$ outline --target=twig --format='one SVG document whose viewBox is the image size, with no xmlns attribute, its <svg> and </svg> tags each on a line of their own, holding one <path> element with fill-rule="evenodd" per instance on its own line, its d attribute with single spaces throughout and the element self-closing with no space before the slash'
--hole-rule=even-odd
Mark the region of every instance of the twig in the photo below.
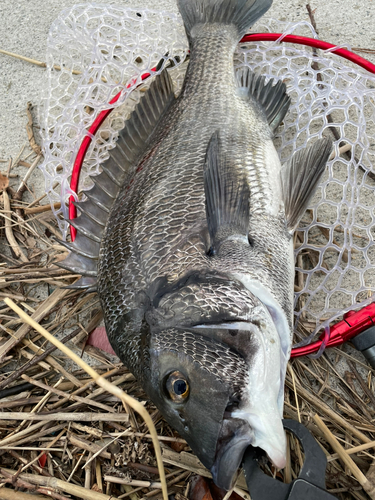
<svg viewBox="0 0 375 500">
<path fill-rule="evenodd" d="M 45 496 L 26 493 L 20 491 L 16 491 L 13 489 L 2 487 L 0 490 L 0 499 L 3 500 L 46 500 Z"/>
<path fill-rule="evenodd" d="M 105 451 L 106 448 L 112 444 L 118 439 L 121 437 L 128 435 L 131 431 L 130 430 L 126 430 L 118 436 L 117 436 L 101 447 L 92 455 L 90 459 L 88 459 L 84 467 L 85 468 L 87 468 L 96 457 L 101 454 L 101 452 Z M 91 451 L 95 451 L 93 450 L 88 450 Z M 129 462 L 128 465 L 129 467 Z"/>
<path fill-rule="evenodd" d="M 65 427 L 66 427 L 66 423 L 61 424 L 57 425 L 43 424 L 43 422 L 39 422 L 39 423 L 29 427 L 29 430 L 32 426 L 33 430 L 36 430 L 36 426 L 43 427 L 43 430 L 36 433 L 32 433 L 32 438 L 34 441 L 43 438 L 44 436 L 49 435 L 55 432 L 58 432 Z M 13 442 L 15 446 L 20 446 L 30 441 L 30 437 L 26 437 L 23 439 L 19 439 L 20 433 L 18 433 L 10 437 L 12 442 Z"/>
<path fill-rule="evenodd" d="M 36 461 L 38 461 L 44 453 L 44 451 L 47 451 L 48 449 L 52 449 L 53 447 L 59 440 L 66 431 L 66 429 L 64 429 L 46 446 L 45 450 L 36 457 L 30 462 L 29 462 L 22 467 L 21 471 L 24 472 L 28 468 L 33 465 Z"/>
<path fill-rule="evenodd" d="M 47 196 L 47 193 L 44 193 L 44 194 L 29 204 L 26 208 L 28 208 L 28 209 L 35 206 L 36 205 Z M 52 189 L 55 189 L 58 185 L 60 183 L 56 182 L 55 182 L 52 187 Z"/>
<path fill-rule="evenodd" d="M 370 49 L 357 47 L 352 47 L 351 51 L 366 53 L 371 54 L 375 54 L 375 50 L 374 49 Z"/>
<path fill-rule="evenodd" d="M 42 421 L 30 426 L 26 429 L 17 433 L 17 435 L 8 436 L 0 441 L 0 446 L 10 445 L 8 444 L 12 442 L 16 441 L 23 436 L 31 434 L 34 431 L 45 425 L 46 424 Z M 1 416 L 4 413 L 0 413 Z"/>
<path fill-rule="evenodd" d="M 28 460 L 22 456 L 17 453 L 14 448 L 13 446 L 13 449 L 8 449 L 8 453 L 15 458 L 20 462 L 25 465 L 28 463 Z M 39 474 L 49 476 L 49 473 L 45 471 L 40 467 L 34 463 L 35 464 L 30 464 L 33 469 L 34 470 Z M 0 491 L 0 499 L 1 497 L 1 489 Z M 21 449 L 24 450 L 24 448 Z"/>
<path fill-rule="evenodd" d="M 5 217 L 5 232 L 8 242 L 10 246 L 17 258 L 19 258 L 24 262 L 29 262 L 29 260 L 21 249 L 16 240 L 13 234 L 11 218 L 9 217 Z M 11 211 L 9 198 L 8 194 L 6 190 L 3 191 L 4 210 L 7 212 Z"/>
<path fill-rule="evenodd" d="M 58 202 L 51 205 L 52 204 L 42 205 L 35 207 L 27 208 L 29 207 L 16 206 L 12 205 L 13 210 L 14 209 L 22 209 L 25 214 L 26 215 L 30 215 L 42 213 L 47 212 L 52 210 L 52 207 L 57 210 L 61 208 L 61 204 L 62 203 Z"/>
<path fill-rule="evenodd" d="M 90 442 L 74 434 L 70 433 L 69 432 L 68 437 L 69 441 L 75 446 L 79 448 L 81 448 L 92 453 L 96 453 L 98 452 L 101 457 L 104 458 L 110 459 L 112 458 L 112 454 L 102 449 L 102 446 Z M 108 420 L 108 416 L 107 414 L 107 418 Z"/>
<path fill-rule="evenodd" d="M 91 400 L 102 394 L 107 391 L 102 388 L 97 389 L 87 396 L 87 399 Z M 122 376 L 117 379 L 112 381 L 112 385 L 119 385 L 128 379 L 130 374 L 127 374 Z M 78 407 L 83 406 L 79 403 L 73 403 L 72 405 L 66 408 L 66 410 L 71 412 L 75 411 Z M 50 406 L 50 410 L 60 406 L 70 399 L 68 398 L 54 404 Z M 90 386 L 95 382 L 89 382 L 82 387 L 82 388 Z M 78 395 L 79 389 L 73 393 Z M 103 378 L 108 378 L 104 375 L 102 375 Z"/>
<path fill-rule="evenodd" d="M 51 356 L 47 356 L 46 361 L 49 364 L 65 377 L 67 379 L 71 381 L 76 387 L 80 387 L 83 385 L 80 380 L 77 379 L 73 374 L 69 372 L 55 359 Z M 23 339 L 23 343 L 28 346 L 31 350 L 38 354 L 42 349 L 26 339 Z M 8 299 L 3 299 L 6 300 Z"/>
<path fill-rule="evenodd" d="M 72 393 L 74 395 L 82 394 L 81 393 L 86 391 L 88 388 L 94 384 L 94 381 L 89 381 L 80 388 Z M 69 397 L 67 397 L 50 406 L 50 411 L 60 407 L 64 404 L 69 401 Z M 102 389 L 98 389 L 89 395 L 86 398 L 90 400 L 95 398 L 105 391 Z M 109 377 L 115 374 L 119 369 L 113 369 L 102 375 L 103 379 Z M 74 411 L 80 404 L 75 403 L 66 409 L 70 411 Z M 125 381 L 129 376 L 128 374 L 118 378 L 118 382 L 119 384 Z M 115 381 L 111 381 L 115 385 L 117 385 Z"/>
<path fill-rule="evenodd" d="M 309 15 L 310 21 L 316 33 L 319 35 L 319 32 L 317 28 L 315 20 L 314 13 L 311 8 L 310 4 L 308 3 L 306 6 L 307 10 Z"/>
<path fill-rule="evenodd" d="M 78 467 L 83 459 L 85 455 L 86 451 L 84 451 L 78 460 L 71 472 L 69 478 L 68 476 L 67 482 L 71 482 L 70 481 L 74 475 Z"/>
<path fill-rule="evenodd" d="M 17 190 L 17 193 L 19 193 L 26 184 L 32 173 L 35 169 L 42 156 L 40 153 L 35 159 L 29 168 L 25 176 Z"/>
<path fill-rule="evenodd" d="M 24 56 L 8 51 L 0 49 L 0 54 L 8 55 L 8 56 L 25 61 L 43 68 L 47 68 L 47 63 L 43 62 Z M 77 70 L 72 70 L 71 73 L 77 75 L 79 75 L 83 73 Z M 61 71 L 61 67 L 57 65 L 55 65 L 52 67 L 56 70 Z"/>
<path fill-rule="evenodd" d="M 297 409 L 299 423 L 301 423 L 300 409 L 299 408 L 298 398 L 295 381 L 294 371 L 290 363 L 287 367 L 291 375 L 292 379 L 293 387 Z"/>
<path fill-rule="evenodd" d="M 181 438 L 172 437 L 168 436 L 158 436 L 158 440 L 168 442 L 174 442 L 178 443 L 187 444 L 185 440 Z M 152 439 L 152 437 L 150 434 L 146 434 L 139 432 L 135 432 L 128 430 L 130 431 L 126 434 L 129 436 L 139 437 L 143 438 Z M 118 437 L 122 435 L 122 433 L 109 433 L 110 436 L 115 436 L 117 440 L 119 438 Z"/>
<path fill-rule="evenodd" d="M 318 398 L 312 393 L 306 390 L 302 386 L 297 386 L 297 392 L 301 398 L 302 398 L 313 404 L 317 408 L 328 416 L 331 420 L 336 422 L 340 426 L 344 429 L 346 429 L 353 435 L 354 435 L 363 442 L 367 443 L 371 441 L 369 438 L 346 420 L 331 409 L 328 405 Z M 292 388 L 292 384 L 289 384 L 287 380 L 286 384 Z"/>
<path fill-rule="evenodd" d="M 27 104 L 26 111 L 28 119 L 28 123 L 26 125 L 26 129 L 30 146 L 33 150 L 38 156 L 42 154 L 42 152 L 40 146 L 36 143 L 33 130 L 33 121 L 31 111 L 32 107 L 32 103 L 28 102 Z"/>
<path fill-rule="evenodd" d="M 10 299 L 4 299 L 5 303 L 15 311 L 20 317 L 20 318 L 31 326 L 57 347 L 65 354 L 69 356 L 75 363 L 86 371 L 95 381 L 100 387 L 119 398 L 123 403 L 127 404 L 140 414 L 146 423 L 153 438 L 153 442 L 161 481 L 164 500 L 168 500 L 168 496 L 164 470 L 160 447 L 155 427 L 150 416 L 142 404 L 130 396 L 126 394 L 120 389 L 112 384 L 102 377 L 91 367 L 59 341 L 40 325 L 30 317 Z"/>
<path fill-rule="evenodd" d="M 130 479 L 126 479 L 114 476 L 105 475 L 103 480 L 118 484 L 124 484 L 137 487 L 161 489 L 161 482 L 151 481 L 136 480 Z"/>
<path fill-rule="evenodd" d="M 170 480 L 167 484 L 167 486 L 168 488 L 173 485 L 179 482 L 186 477 L 190 475 L 190 472 L 188 471 L 184 472 L 183 472 L 175 478 Z M 151 491 L 153 492 L 146 493 L 145 496 L 146 498 L 151 497 L 152 497 L 158 494 L 158 492 L 156 491 Z"/>
<path fill-rule="evenodd" d="M 347 144 L 339 148 L 338 155 L 339 156 L 340 156 L 345 153 L 351 150 L 352 149 L 352 145 L 351 144 Z M 333 151 L 329 159 L 329 161 L 333 160 L 336 156 L 336 155 L 335 151 Z"/>
<path fill-rule="evenodd" d="M 40 218 L 39 217 L 38 222 L 47 228 L 58 240 L 62 240 L 62 236 L 61 232 L 57 229 L 51 224 Z"/>
</svg>

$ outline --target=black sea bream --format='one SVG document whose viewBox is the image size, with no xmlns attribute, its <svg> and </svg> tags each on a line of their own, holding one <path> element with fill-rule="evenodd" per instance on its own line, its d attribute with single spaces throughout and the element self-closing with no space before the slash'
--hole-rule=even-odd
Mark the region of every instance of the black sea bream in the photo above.
<svg viewBox="0 0 375 500">
<path fill-rule="evenodd" d="M 292 234 L 314 192 L 332 148 L 330 140 L 318 139 L 309 149 L 295 154 L 290 162 L 282 166 L 272 141 L 274 131 L 288 111 L 289 101 L 284 83 L 271 81 L 244 68 L 234 73 L 233 57 L 238 41 L 270 6 L 273 0 L 177 0 L 190 44 L 190 60 L 182 90 L 176 98 L 167 68 L 157 76 L 126 124 L 100 175 L 94 178 L 95 185 L 87 194 L 88 200 L 76 204 L 82 215 L 70 223 L 79 230 L 75 243 L 66 245 L 72 251 L 62 265 L 84 276 L 77 286 L 97 289 L 103 309 L 107 334 L 115 352 L 137 378 L 166 419 L 185 439 L 222 488 L 230 489 L 246 448 L 250 445 L 262 448 L 277 467 L 285 467 L 286 442 L 282 424 L 284 379 L 291 346 L 294 267 Z"/>
</svg>

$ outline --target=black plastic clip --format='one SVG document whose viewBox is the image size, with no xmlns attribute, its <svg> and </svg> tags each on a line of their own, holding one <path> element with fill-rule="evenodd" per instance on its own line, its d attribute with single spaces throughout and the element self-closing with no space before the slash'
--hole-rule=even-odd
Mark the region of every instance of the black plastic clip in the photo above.
<svg viewBox="0 0 375 500">
<path fill-rule="evenodd" d="M 305 460 L 298 478 L 289 484 L 282 483 L 263 473 L 259 466 L 259 449 L 250 447 L 247 450 L 244 456 L 243 467 L 246 480 L 250 495 L 252 500 L 332 500 L 336 498 L 325 490 L 325 474 L 327 462 L 325 454 L 305 426 L 296 421 L 287 419 L 283 421 L 283 426 L 297 437 L 301 444 L 305 455 Z"/>
</svg>

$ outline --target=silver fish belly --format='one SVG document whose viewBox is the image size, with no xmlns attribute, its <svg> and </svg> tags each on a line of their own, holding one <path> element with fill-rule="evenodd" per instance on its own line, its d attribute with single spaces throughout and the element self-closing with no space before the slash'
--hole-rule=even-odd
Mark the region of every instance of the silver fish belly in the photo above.
<svg viewBox="0 0 375 500">
<path fill-rule="evenodd" d="M 66 244 L 72 253 L 63 266 L 83 273 L 82 287 L 94 286 L 96 280 L 109 340 L 120 358 L 134 373 L 167 420 L 187 441 L 204 464 L 210 468 L 217 484 L 229 490 L 246 447 L 250 445 L 262 448 L 278 468 L 284 466 L 286 453 L 282 419 L 284 379 L 291 346 L 294 267 L 292 233 L 304 211 L 324 170 L 331 148 L 329 141 L 322 139 L 282 167 L 272 141 L 274 131 L 288 110 L 289 100 L 282 83 L 269 82 L 245 69 L 234 74 L 233 54 L 238 41 L 247 30 L 271 5 L 271 0 L 179 0 L 179 7 L 189 39 L 191 55 L 182 90 L 176 99 L 167 69 L 157 77 L 131 117 L 86 202 L 77 205 L 82 214 L 74 223 L 81 235 L 73 245 Z"/>
</svg>

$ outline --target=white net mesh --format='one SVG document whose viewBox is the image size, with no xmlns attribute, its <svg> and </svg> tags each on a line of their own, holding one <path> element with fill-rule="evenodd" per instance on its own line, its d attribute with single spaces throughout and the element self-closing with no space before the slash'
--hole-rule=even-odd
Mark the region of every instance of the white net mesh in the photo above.
<svg viewBox="0 0 375 500">
<path fill-rule="evenodd" d="M 374 163 L 375 147 L 375 76 L 331 53 L 319 51 L 314 57 L 310 48 L 273 42 L 259 42 L 240 45 L 235 57 L 235 67 L 248 66 L 256 72 L 284 80 L 292 100 L 291 108 L 277 132 L 276 145 L 282 162 L 288 160 L 292 154 L 323 135 L 332 137 L 334 141 L 334 157 L 330 160 L 322 182 L 295 236 L 296 258 L 296 278 L 295 309 L 296 321 L 315 327 L 341 315 L 348 309 L 368 303 L 375 288 L 375 248 L 373 240 L 375 232 Z M 44 92 L 41 120 L 43 131 L 45 158 L 42 168 L 46 181 L 46 190 L 51 203 L 62 202 L 62 207 L 55 212 L 62 230 L 66 233 L 66 224 L 60 216 L 67 215 L 66 203 L 71 193 L 69 182 L 74 160 L 81 143 L 94 119 L 103 109 L 116 108 L 93 139 L 86 155 L 81 175 L 80 188 L 89 187 L 88 175 L 100 171 L 99 166 L 107 156 L 106 151 L 115 146 L 118 131 L 139 99 L 144 86 L 135 88 L 141 82 L 141 75 L 154 67 L 167 53 L 176 66 L 170 71 L 176 87 L 180 89 L 186 64 L 187 43 L 180 17 L 173 14 L 100 5 L 78 5 L 63 12 L 52 26 L 48 40 L 47 59 L 49 70 Z M 311 25 L 305 22 L 293 25 L 263 18 L 254 28 L 255 32 L 281 32 L 316 36 Z M 109 102 L 121 89 L 124 93 L 116 104 L 108 106 Z"/>
<path fill-rule="evenodd" d="M 81 4 L 62 12 L 51 27 L 47 42 L 47 79 L 42 95 L 40 118 L 45 159 L 41 167 L 46 178 L 46 191 L 52 203 L 61 202 L 63 206 L 55 211 L 61 229 L 66 233 L 67 224 L 59 215 L 68 216 L 67 203 L 70 195 L 76 196 L 69 187 L 73 164 L 79 148 L 91 125 L 101 111 L 110 108 L 116 108 L 100 128 L 86 154 L 80 177 L 80 188 L 89 188 L 90 182 L 88 175 L 99 172 L 99 165 L 107 158 L 106 151 L 115 147 L 118 131 L 122 129 L 125 121 L 140 98 L 142 89 L 138 87 L 142 75 L 149 72 L 168 52 L 176 66 L 173 76 L 177 88 L 181 87 L 183 73 L 177 71 L 178 61 L 184 61 L 188 48 L 183 26 L 178 15 L 145 10 L 137 10 L 121 7 L 90 4 Z M 113 105 L 108 104 L 119 91 L 123 91 L 120 99 Z"/>
</svg>

